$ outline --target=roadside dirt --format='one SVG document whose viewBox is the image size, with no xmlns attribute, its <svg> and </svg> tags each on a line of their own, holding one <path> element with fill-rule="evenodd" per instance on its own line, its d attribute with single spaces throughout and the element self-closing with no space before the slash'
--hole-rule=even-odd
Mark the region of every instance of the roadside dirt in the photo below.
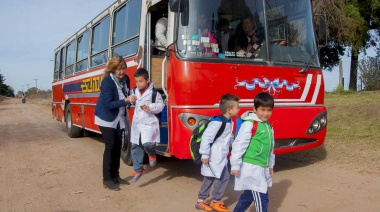
<svg viewBox="0 0 380 212">
<path fill-rule="evenodd" d="M 153 168 L 146 167 L 147 172 L 138 182 L 127 186 L 122 186 L 120 192 L 110 191 L 102 187 L 101 166 L 104 145 L 99 136 L 85 137 L 77 139 L 68 138 L 63 124 L 52 119 L 50 107 L 43 105 L 31 103 L 22 104 L 20 99 L 7 99 L 0 103 L 0 211 L 164 211 L 195 211 L 194 206 L 202 178 L 198 167 L 190 161 L 159 157 L 157 166 Z M 341 168 L 332 159 L 326 160 L 328 149 L 321 147 L 304 154 L 298 158 L 294 154 L 290 157 L 284 155 L 278 156 L 275 169 L 274 186 L 270 190 L 270 211 L 380 211 L 380 179 L 379 175 L 358 173 L 356 168 Z M 233 178 L 231 177 L 229 185 L 226 191 L 224 201 L 231 211 L 234 207 L 241 193 L 233 191 Z M 122 164 L 120 171 L 122 177 L 127 177 L 133 168 Z M 248 211 L 255 211 L 252 206 Z"/>
</svg>

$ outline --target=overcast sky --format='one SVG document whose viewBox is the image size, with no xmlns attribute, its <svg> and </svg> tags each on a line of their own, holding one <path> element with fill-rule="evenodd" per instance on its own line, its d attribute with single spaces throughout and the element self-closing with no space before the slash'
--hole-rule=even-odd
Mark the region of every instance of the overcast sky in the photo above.
<svg viewBox="0 0 380 212">
<path fill-rule="evenodd" d="M 28 83 L 30 87 L 36 87 L 34 79 L 40 79 L 37 81 L 39 89 L 51 89 L 51 85 L 53 73 L 53 68 L 54 50 L 67 38 L 71 36 L 106 8 L 117 0 L 0 0 L 0 73 L 4 75 L 5 79 L 5 84 L 12 86 L 16 93 L 24 87 L 25 92 Z"/>
<path fill-rule="evenodd" d="M 46 90 L 51 88 L 53 69 L 54 49 L 84 26 L 110 5 L 116 0 L 0 0 L 0 72 L 6 79 L 5 83 L 13 87 L 16 93 L 22 89 L 27 90 L 27 83 L 31 87 L 35 87 L 37 83 L 32 79 L 38 79 L 38 88 Z M 332 72 L 324 71 L 325 75 L 325 85 L 327 92 L 337 88 L 338 78 L 338 67 Z M 344 87 L 348 88 L 350 61 L 350 57 L 342 57 L 346 86 Z M 374 51 L 369 51 L 370 55 L 374 55 Z"/>
</svg>

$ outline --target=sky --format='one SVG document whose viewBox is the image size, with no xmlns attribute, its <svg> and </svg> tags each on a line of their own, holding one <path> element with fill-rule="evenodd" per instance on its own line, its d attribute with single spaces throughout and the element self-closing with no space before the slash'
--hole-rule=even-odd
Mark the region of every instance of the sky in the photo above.
<svg viewBox="0 0 380 212">
<path fill-rule="evenodd" d="M 53 69 L 54 49 L 88 23 L 116 0 L 0 0 L 0 72 L 5 78 L 5 84 L 9 85 L 14 88 L 15 92 L 25 90 L 36 86 L 36 81 L 33 79 L 37 79 L 37 87 L 44 90 L 51 89 L 51 84 L 53 76 Z M 338 78 L 339 74 L 338 67 L 334 67 L 333 71 L 324 71 L 325 87 L 325 91 L 333 91 L 338 85 Z M 350 57 L 342 56 L 345 84 L 345 88 L 348 88 L 350 65 Z M 367 51 L 368 55 L 375 55 L 375 51 L 371 49 Z M 361 54 L 360 59 L 366 55 Z"/>
<path fill-rule="evenodd" d="M 14 88 L 15 92 L 22 90 L 26 91 L 29 83 L 29 88 L 36 86 L 36 81 L 32 79 L 38 79 L 37 83 L 37 87 L 44 90 L 51 89 L 51 84 L 53 76 L 53 68 L 54 50 L 63 42 L 79 30 L 109 6 L 117 0 L 0 0 L 0 72 L 5 78 L 5 84 L 9 85 Z"/>
</svg>

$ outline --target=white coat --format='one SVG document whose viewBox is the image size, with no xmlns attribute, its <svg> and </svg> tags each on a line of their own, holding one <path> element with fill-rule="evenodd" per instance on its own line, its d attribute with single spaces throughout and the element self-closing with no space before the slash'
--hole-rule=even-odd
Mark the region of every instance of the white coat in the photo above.
<svg viewBox="0 0 380 212">
<path fill-rule="evenodd" d="M 228 161 L 227 156 L 229 152 L 229 148 L 232 142 L 232 138 L 231 136 L 233 129 L 233 121 L 227 121 L 225 129 L 221 136 L 214 142 L 210 150 L 210 145 L 213 141 L 216 135 L 222 124 L 222 121 L 217 117 L 213 117 L 207 127 L 203 134 L 199 152 L 202 156 L 202 160 L 203 159 L 209 158 L 209 164 L 206 165 L 202 164 L 201 170 L 201 174 L 204 176 L 220 178 L 223 170 L 227 165 Z"/>
<path fill-rule="evenodd" d="M 131 128 L 131 143 L 135 144 L 139 144 L 139 139 L 141 134 L 141 143 L 144 144 L 148 142 L 152 142 L 159 143 L 160 141 L 160 136 L 159 121 L 155 115 L 161 112 L 164 107 L 164 103 L 160 93 L 157 91 L 156 102 L 152 104 L 152 95 L 153 83 L 149 83 L 147 90 L 141 95 L 141 94 L 138 88 L 136 88 L 133 94 L 137 97 Z M 151 111 L 146 112 L 140 108 L 144 105 L 148 105 Z"/>
<path fill-rule="evenodd" d="M 260 166 L 248 163 L 242 161 L 242 158 L 247 149 L 252 137 L 252 131 L 253 123 L 248 121 L 247 121 L 242 124 L 238 134 L 232 146 L 232 150 L 230 159 L 231 165 L 231 170 L 240 170 L 240 176 L 235 178 L 235 185 L 234 190 L 250 190 L 259 192 L 263 193 L 267 193 L 268 187 L 272 187 L 272 178 L 269 172 L 269 168 L 273 168 L 275 161 L 275 156 L 272 149 L 270 156 L 269 165 L 268 167 L 264 168 Z M 242 115 L 243 120 L 247 120 L 250 119 L 256 121 L 262 122 L 255 114 L 251 114 L 245 117 L 244 118 L 245 114 Z M 274 138 L 273 131 L 272 132 L 272 138 Z M 272 145 L 274 145 L 274 140 L 272 140 Z"/>
</svg>

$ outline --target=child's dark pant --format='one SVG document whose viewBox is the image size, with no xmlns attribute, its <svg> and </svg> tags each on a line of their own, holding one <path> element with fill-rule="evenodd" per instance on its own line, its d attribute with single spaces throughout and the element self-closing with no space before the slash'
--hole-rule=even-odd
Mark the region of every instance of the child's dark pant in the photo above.
<svg viewBox="0 0 380 212">
<path fill-rule="evenodd" d="M 220 178 L 210 177 L 204 177 L 201 188 L 198 195 L 198 199 L 200 199 L 204 200 L 208 198 L 212 185 L 214 184 L 214 188 L 212 194 L 214 200 L 219 202 L 222 198 L 224 194 L 226 188 L 229 181 L 230 174 L 229 174 L 227 166 L 223 169 L 223 170 Z"/>
<path fill-rule="evenodd" d="M 144 154 L 144 150 L 148 155 L 149 156 L 153 156 L 157 153 L 155 151 L 156 143 L 154 142 L 149 142 L 142 144 L 141 141 L 141 137 L 140 137 L 138 146 L 137 144 L 132 144 L 132 148 L 131 150 L 134 169 L 135 172 L 141 172 L 143 169 L 143 164 Z"/>
<path fill-rule="evenodd" d="M 262 193 L 250 190 L 244 190 L 244 191 L 241 195 L 239 200 L 233 211 L 234 212 L 243 212 L 247 210 L 250 206 L 252 202 L 254 202 L 256 210 L 256 212 L 267 212 L 269 202 L 268 193 Z"/>
</svg>

